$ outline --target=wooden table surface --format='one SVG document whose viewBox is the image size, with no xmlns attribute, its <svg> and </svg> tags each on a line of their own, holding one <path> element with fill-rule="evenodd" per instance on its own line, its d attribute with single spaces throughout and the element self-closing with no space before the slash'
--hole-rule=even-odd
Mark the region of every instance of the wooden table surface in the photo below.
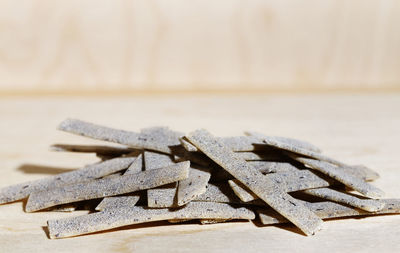
<svg viewBox="0 0 400 253">
<path fill-rule="evenodd" d="M 0 98 L 0 164 L 2 172 L 0 187 L 35 179 L 82 166 L 97 160 L 93 154 L 75 154 L 50 152 L 48 146 L 54 143 L 68 143 L 85 144 L 98 142 L 56 131 L 57 124 L 68 116 L 107 125 L 133 130 L 155 125 L 164 125 L 186 132 L 202 127 L 208 129 L 216 135 L 239 135 L 244 130 L 256 130 L 271 135 L 280 135 L 307 140 L 321 147 L 326 154 L 351 164 L 364 164 L 378 171 L 382 177 L 373 183 L 385 191 L 387 197 L 400 197 L 400 158 L 398 145 L 400 141 L 400 94 L 360 95 L 355 94 L 311 95 L 169 95 L 126 97 L 4 97 Z M 301 234 L 292 226 L 272 226 L 260 227 L 250 222 L 232 222 L 212 225 L 160 223 L 130 226 L 106 232 L 66 239 L 49 240 L 43 228 L 48 219 L 82 215 L 84 211 L 69 213 L 46 212 L 24 213 L 21 201 L 6 205 L 0 205 L 0 252 L 195 252 L 260 252 L 264 251 L 305 252 L 339 251 L 344 252 L 398 252 L 400 248 L 400 215 L 393 215 L 354 219 L 333 220 L 324 223 L 324 229 L 314 236 L 308 237 Z"/>
</svg>

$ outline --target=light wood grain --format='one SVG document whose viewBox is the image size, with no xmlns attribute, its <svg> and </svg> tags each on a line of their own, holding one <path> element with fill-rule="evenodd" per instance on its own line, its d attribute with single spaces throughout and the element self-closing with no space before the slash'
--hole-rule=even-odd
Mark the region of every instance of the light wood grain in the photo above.
<svg viewBox="0 0 400 253">
<path fill-rule="evenodd" d="M 109 91 L 230 90 L 342 90 L 400 90 L 400 2 L 396 0 L 341 0 L 315 1 L 273 0 L 193 1 L 175 0 L 171 1 L 157 0 L 119 0 L 115 1 L 95 0 L 71 1 L 30 0 L 24 1 L 0 0 L 0 93 L 90 92 Z"/>
<path fill-rule="evenodd" d="M 95 141 L 55 131 L 56 125 L 66 117 L 74 117 L 110 126 L 134 130 L 154 125 L 164 125 L 187 132 L 203 126 L 216 135 L 224 136 L 241 134 L 243 130 L 259 131 L 271 135 L 279 135 L 304 139 L 320 147 L 328 155 L 350 164 L 363 164 L 378 171 L 382 177 L 372 184 L 386 191 L 387 198 L 400 197 L 400 177 L 398 147 L 400 140 L 400 116 L 396 108 L 400 108 L 400 95 L 320 95 L 240 96 L 202 95 L 190 96 L 177 95 L 173 96 L 116 97 L 100 98 L 49 97 L 29 98 L 24 97 L 4 98 L 0 99 L 0 165 L 2 172 L 0 187 L 46 176 L 51 170 L 40 171 L 18 166 L 29 163 L 68 168 L 78 167 L 97 160 L 94 155 L 73 153 L 51 152 L 47 148 L 55 142 L 80 143 L 100 143 Z M 251 223 L 235 222 L 211 225 L 185 224 L 166 225 L 162 223 L 134 226 L 102 233 L 62 240 L 49 240 L 42 228 L 48 219 L 67 217 L 84 213 L 55 213 L 43 212 L 27 214 L 22 211 L 22 202 L 0 206 L 0 252 L 44 252 L 48 251 L 67 252 L 179 252 L 261 252 L 266 250 L 276 252 L 399 252 L 400 215 L 329 221 L 324 223 L 324 229 L 310 238 L 294 232 L 292 226 L 274 227 L 258 227 Z"/>
</svg>

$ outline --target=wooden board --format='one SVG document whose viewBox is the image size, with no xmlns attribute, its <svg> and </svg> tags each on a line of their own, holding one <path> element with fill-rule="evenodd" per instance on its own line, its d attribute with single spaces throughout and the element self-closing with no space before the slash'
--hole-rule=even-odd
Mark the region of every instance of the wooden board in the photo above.
<svg viewBox="0 0 400 253">
<path fill-rule="evenodd" d="M 48 147 L 54 143 L 100 143 L 95 141 L 55 131 L 56 125 L 66 117 L 73 117 L 108 125 L 137 131 L 141 128 L 161 124 L 187 132 L 203 126 L 216 135 L 224 136 L 241 134 L 242 130 L 250 130 L 307 140 L 322 148 L 324 153 L 347 163 L 354 164 L 362 163 L 378 171 L 382 177 L 373 183 L 385 191 L 387 197 L 400 197 L 400 188 L 398 184 L 400 177 L 398 147 L 400 140 L 400 115 L 396 109 L 400 107 L 400 94 L 384 95 L 353 95 L 268 95 L 251 96 L 191 95 L 132 97 L 82 98 L 70 97 L 3 97 L 0 101 L 0 164 L 1 170 L 0 187 L 37 178 L 95 161 L 95 155 L 58 152 L 50 152 Z M 22 202 L 0 206 L 0 252 L 44 252 L 48 251 L 67 252 L 185 252 L 189 249 L 193 252 L 259 252 L 267 250 L 285 252 L 324 252 L 329 251 L 352 252 L 395 252 L 400 250 L 400 215 L 396 215 L 329 221 L 324 223 L 324 229 L 312 237 L 306 237 L 296 232 L 292 225 L 259 227 L 252 223 L 236 222 L 209 225 L 160 223 L 130 226 L 108 232 L 61 240 L 49 240 L 43 229 L 48 219 L 68 217 L 85 213 L 63 213 L 41 212 L 28 214 L 22 211 Z M 41 168 L 22 164 L 37 164 L 49 167 Z"/>
<path fill-rule="evenodd" d="M 151 1 L 97 0 L 67 1 L 33 0 L 24 1 L 0 0 L 0 91 L 11 93 L 84 91 L 88 93 L 111 92 L 123 94 L 128 91 L 181 90 L 305 90 L 356 90 L 399 90 L 400 74 L 400 2 L 396 0 L 358 0 L 346 1 L 328 0 L 324 1 L 310 0 L 305 3 L 293 0 L 241 0 L 165 1 L 155 0 Z"/>
</svg>

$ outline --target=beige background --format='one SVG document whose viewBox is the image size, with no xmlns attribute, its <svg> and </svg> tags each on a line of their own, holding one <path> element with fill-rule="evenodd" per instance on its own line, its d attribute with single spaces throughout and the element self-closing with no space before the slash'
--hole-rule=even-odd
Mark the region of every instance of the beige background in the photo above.
<svg viewBox="0 0 400 253">
<path fill-rule="evenodd" d="M 117 93 L 140 91 L 195 91 L 226 90 L 267 91 L 382 90 L 387 91 L 400 90 L 400 1 L 394 0 L 373 1 L 369 0 L 281 1 L 208 0 L 196 1 L 179 0 L 159 1 L 94 0 L 74 1 L 28 0 L 24 1 L 0 0 L 0 94 L 62 92 L 82 92 L 87 94 L 111 91 Z"/>
</svg>

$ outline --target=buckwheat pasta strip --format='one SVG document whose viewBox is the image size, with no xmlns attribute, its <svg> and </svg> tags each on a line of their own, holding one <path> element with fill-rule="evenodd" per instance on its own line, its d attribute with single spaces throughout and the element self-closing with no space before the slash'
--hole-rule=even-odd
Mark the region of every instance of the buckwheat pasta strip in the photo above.
<svg viewBox="0 0 400 253">
<path fill-rule="evenodd" d="M 373 181 L 379 178 L 380 177 L 378 173 L 367 167 L 363 165 L 352 165 L 349 169 L 349 167 L 344 168 L 339 166 L 337 166 L 337 168 L 342 170 L 346 173 L 350 174 L 356 177 L 358 177 L 364 180 L 365 181 Z"/>
<path fill-rule="evenodd" d="M 235 152 L 236 156 L 246 161 L 287 161 L 288 159 L 278 151 L 265 152 L 263 151 L 253 151 L 249 152 L 245 151 L 246 152 Z"/>
<path fill-rule="evenodd" d="M 153 208 L 160 208 L 177 207 L 176 198 L 177 187 L 169 187 L 167 188 L 158 188 L 157 191 L 147 191 L 147 206 Z"/>
<path fill-rule="evenodd" d="M 328 188 L 318 188 L 316 189 L 308 189 L 303 191 L 304 193 L 332 201 L 345 204 L 370 212 L 375 212 L 381 210 L 384 206 L 384 202 L 379 200 L 371 199 L 361 199 L 349 194 L 348 194 Z"/>
<path fill-rule="evenodd" d="M 265 146 L 261 139 L 260 141 L 259 139 L 252 136 L 233 136 L 229 137 L 222 137 L 216 138 L 219 140 L 229 147 L 234 151 L 253 151 L 257 149 L 254 144 L 258 145 L 257 144 Z M 181 143 L 182 145 L 186 150 L 191 152 L 198 151 L 196 147 L 189 142 L 184 136 L 182 139 L 181 137 Z"/>
<path fill-rule="evenodd" d="M 122 173 L 118 172 L 116 173 L 115 173 L 102 177 L 102 179 L 111 178 L 119 177 L 122 176 Z"/>
<path fill-rule="evenodd" d="M 253 167 L 260 171 L 262 174 L 266 174 L 280 172 L 299 171 L 299 169 L 290 163 L 288 162 L 280 162 L 260 161 L 247 161 L 248 165 Z M 214 181 L 226 181 L 233 178 L 226 170 L 222 169 L 214 169 L 212 172 L 212 178 L 210 178 Z"/>
<path fill-rule="evenodd" d="M 178 206 L 184 205 L 191 201 L 200 195 L 206 192 L 208 182 L 211 176 L 209 169 L 203 168 L 196 168 L 192 166 L 189 170 L 189 178 L 185 179 L 178 182 L 177 195 L 177 202 Z"/>
<path fill-rule="evenodd" d="M 156 187 L 181 180 L 188 177 L 188 169 L 190 165 L 190 162 L 183 162 L 168 167 L 151 170 L 123 176 L 116 178 L 94 180 L 85 182 L 68 185 L 63 187 L 55 188 L 50 191 L 35 192 L 30 194 L 26 207 L 26 212 L 31 212 L 47 208 L 52 206 L 86 200 L 118 195 Z"/>
<path fill-rule="evenodd" d="M 143 161 L 143 155 L 141 154 L 134 160 L 125 172 L 124 175 L 134 174 L 142 171 Z M 119 201 L 115 199 L 119 197 L 113 197 L 113 200 L 107 200 L 108 197 L 106 197 L 100 202 L 96 208 L 100 206 L 101 207 L 104 205 L 110 205 L 108 204 L 112 201 Z M 136 202 L 140 199 L 138 198 Z M 104 202 L 106 203 L 103 203 Z"/>
<path fill-rule="evenodd" d="M 330 182 L 317 176 L 309 170 L 299 170 L 297 171 L 289 172 L 273 173 L 265 175 L 264 177 L 267 177 L 271 180 L 280 185 L 281 189 L 286 192 L 292 192 L 307 189 L 313 188 L 326 187 L 330 185 Z M 258 197 L 237 180 L 229 180 L 228 182 L 236 194 L 242 201 L 247 202 L 252 201 L 258 198 Z"/>
<path fill-rule="evenodd" d="M 293 223 L 302 230 L 305 234 L 309 235 L 313 234 L 321 228 L 322 222 L 319 218 L 299 201 L 295 199 L 282 190 L 276 183 L 266 177 L 260 172 L 254 168 L 248 166 L 247 162 L 239 157 L 232 151 L 222 143 L 217 140 L 205 130 L 198 130 L 186 136 L 191 143 L 231 174 L 274 209 Z"/>
<path fill-rule="evenodd" d="M 259 133 L 250 131 L 246 131 L 245 133 L 246 135 L 251 136 L 258 139 L 260 141 L 259 142 L 263 143 L 263 140 L 275 141 L 279 141 L 280 142 L 285 143 L 291 146 L 295 146 L 302 149 L 308 150 L 312 152 L 319 153 L 321 152 L 321 149 L 312 144 L 308 142 L 292 138 L 283 137 L 277 136 L 269 136 Z"/>
<path fill-rule="evenodd" d="M 344 169 L 351 171 L 353 168 L 353 166 L 350 166 L 339 161 L 326 156 L 314 151 L 307 149 L 288 143 L 282 142 L 281 140 L 275 139 L 270 139 L 266 138 L 268 139 L 264 139 L 264 143 L 265 143 L 270 146 L 274 147 L 278 149 L 281 149 L 304 156 L 316 159 L 317 160 L 324 161 L 329 163 L 334 164 Z"/>
<path fill-rule="evenodd" d="M 136 150 L 135 149 L 124 147 L 110 146 L 90 145 L 83 145 L 63 144 L 55 144 L 49 147 L 52 151 L 65 152 L 91 153 L 95 153 L 99 155 L 118 155 L 127 154 L 132 152 Z"/>
<path fill-rule="evenodd" d="M 297 172 L 279 173 L 275 173 L 267 174 L 266 176 L 277 182 L 281 182 L 284 189 L 289 192 L 304 190 L 305 193 L 331 200 L 351 205 L 367 211 L 377 211 L 383 204 L 376 200 L 362 199 L 327 188 L 319 188 L 322 187 L 326 187 L 332 184 L 332 182 L 327 181 L 315 175 L 311 172 L 306 170 L 298 170 Z M 237 180 L 229 180 L 228 182 L 234 192 L 243 202 L 248 202 L 259 198 Z"/>
<path fill-rule="evenodd" d="M 149 151 L 145 151 L 143 154 L 144 160 L 144 164 L 145 170 L 151 170 L 171 165 L 176 164 L 173 159 L 170 155 L 160 153 Z"/>
<path fill-rule="evenodd" d="M 224 183 L 221 184 L 208 184 L 207 189 L 205 193 L 197 197 L 194 201 L 219 202 L 222 203 L 242 203 L 242 202 L 234 193 L 228 184 Z"/>
<path fill-rule="evenodd" d="M 264 174 L 274 173 L 281 172 L 285 172 L 305 170 L 301 168 L 298 168 L 294 165 L 288 162 L 281 162 L 259 161 L 247 161 L 249 165 L 255 168 Z M 379 178 L 379 175 L 375 172 L 361 165 L 354 165 L 351 170 L 341 169 L 341 167 L 337 167 L 338 170 L 343 170 L 344 172 L 360 178 L 365 181 L 371 181 Z M 224 170 L 214 170 L 212 178 L 215 181 L 223 181 L 228 180 L 233 178 L 229 173 Z M 306 169 L 308 168 L 303 167 Z"/>
<path fill-rule="evenodd" d="M 233 191 L 240 200 L 244 202 L 248 202 L 259 198 L 259 197 L 252 192 L 245 186 L 242 183 L 235 179 L 231 180 L 228 181 L 228 182 Z"/>
<path fill-rule="evenodd" d="M 136 159 L 128 168 L 124 174 L 125 175 L 133 174 L 139 172 L 143 171 L 143 154 L 139 154 Z"/>
<path fill-rule="evenodd" d="M 328 201 L 324 202 L 306 203 L 304 204 L 307 206 L 317 215 L 322 219 L 340 218 L 344 217 L 361 216 L 365 215 L 366 216 L 385 214 L 389 214 L 400 213 L 400 199 L 381 199 L 380 201 L 384 202 L 385 204 L 384 208 L 378 211 L 374 212 L 370 212 L 355 208 L 349 207 L 345 205 Z M 266 225 L 289 222 L 288 220 L 271 209 L 260 209 L 256 211 L 259 215 L 262 224 Z"/>
<path fill-rule="evenodd" d="M 109 197 L 105 198 L 96 206 L 95 210 L 100 211 L 101 211 L 112 208 L 124 208 L 131 207 L 135 206 L 138 201 L 139 201 L 140 197 L 139 195 L 134 195 L 130 196 L 123 196 Z"/>
<path fill-rule="evenodd" d="M 237 197 L 232 190 L 227 184 L 208 184 L 207 187 L 206 192 L 198 196 L 191 201 L 227 203 L 234 204 L 246 204 Z M 148 193 L 148 197 L 151 201 L 148 202 L 148 206 L 154 208 L 178 207 L 175 200 L 176 194 L 176 188 L 167 188 L 161 192 L 157 194 L 152 193 Z M 258 200 L 247 203 L 250 204 L 257 204 L 262 206 L 267 205 L 258 199 Z"/>
<path fill-rule="evenodd" d="M 149 207 L 159 207 L 157 208 L 167 207 L 170 203 L 168 198 L 173 191 L 174 195 L 176 192 L 177 183 L 175 181 L 174 183 L 153 189 L 147 189 L 147 201 Z M 146 151 L 145 150 L 144 154 L 144 163 L 145 171 L 153 170 L 158 168 L 172 165 L 177 164 L 173 160 L 173 158 L 169 155 L 154 152 Z M 172 200 L 173 201 L 175 200 L 175 196 Z M 190 176 L 190 171 L 189 174 Z"/>
<path fill-rule="evenodd" d="M 101 212 L 80 216 L 48 221 L 49 234 L 50 238 L 62 238 L 91 233 L 123 226 L 128 225 L 150 222 L 163 220 L 212 219 L 255 219 L 255 214 L 251 210 L 244 208 L 237 208 L 233 207 L 228 204 L 207 202 L 192 202 L 181 208 L 175 210 L 167 209 L 150 209 L 143 207 L 120 208 L 110 209 Z"/>
<path fill-rule="evenodd" d="M 265 202 L 264 202 L 259 199 L 246 203 L 240 200 L 234 193 L 229 185 L 224 183 L 222 184 L 213 184 L 209 183 L 207 186 L 206 192 L 196 197 L 191 201 L 200 202 L 216 202 L 220 203 L 241 204 L 265 206 Z M 178 207 L 176 201 L 175 201 L 177 189 L 173 188 L 166 188 L 162 191 L 157 193 L 152 192 L 148 192 L 148 206 L 154 208 L 159 208 Z"/>
<path fill-rule="evenodd" d="M 34 192 L 47 190 L 68 184 L 75 183 L 98 178 L 126 169 L 136 158 L 134 157 L 125 157 L 123 158 L 116 158 L 106 161 L 86 166 L 84 168 L 68 172 L 45 178 L 6 187 L 0 190 L 0 204 L 6 203 L 26 198 L 30 194 Z"/>
<path fill-rule="evenodd" d="M 167 127 L 161 127 L 153 127 L 145 128 L 141 130 L 139 138 L 144 144 L 144 148 L 146 149 L 160 152 L 170 154 L 177 148 L 182 148 L 181 144 L 179 139 L 185 134 L 183 133 L 171 130 Z"/>
<path fill-rule="evenodd" d="M 196 147 L 194 146 L 189 142 L 184 138 L 186 137 L 182 137 L 181 139 L 180 137 L 180 141 L 182 145 L 185 149 L 186 151 L 191 152 L 196 152 L 198 151 Z"/>
<path fill-rule="evenodd" d="M 264 174 L 266 174 L 280 172 L 298 171 L 299 169 L 295 166 L 292 164 L 288 162 L 280 162 L 262 161 L 248 161 L 249 165 L 255 168 Z"/>
<path fill-rule="evenodd" d="M 230 137 L 222 137 L 218 138 L 224 145 L 229 147 L 233 151 L 252 151 L 257 150 L 256 146 L 253 144 L 263 144 L 263 142 L 252 136 L 232 136 Z"/>
<path fill-rule="evenodd" d="M 180 145 L 179 138 L 183 134 L 172 131 L 166 128 L 160 127 L 151 128 L 147 129 L 143 129 L 141 133 L 139 133 L 111 128 L 75 119 L 68 119 L 61 122 L 57 129 L 64 131 L 83 136 L 99 140 L 107 141 L 126 145 L 133 148 L 154 150 L 165 153 L 171 153 L 170 146 Z"/>
<path fill-rule="evenodd" d="M 193 163 L 195 163 L 204 167 L 211 166 L 209 165 L 213 162 L 210 159 L 203 154 L 199 152 L 190 152 L 186 151 L 183 153 L 180 152 L 179 155 L 174 156 L 174 160 L 175 162 L 179 162 L 189 160 Z"/>
<path fill-rule="evenodd" d="M 370 184 L 361 179 L 350 174 L 341 169 L 337 169 L 338 167 L 326 162 L 308 158 L 299 157 L 291 156 L 298 161 L 303 163 L 311 168 L 319 171 L 351 188 L 370 198 L 379 198 L 384 196 L 384 192 Z"/>
</svg>

